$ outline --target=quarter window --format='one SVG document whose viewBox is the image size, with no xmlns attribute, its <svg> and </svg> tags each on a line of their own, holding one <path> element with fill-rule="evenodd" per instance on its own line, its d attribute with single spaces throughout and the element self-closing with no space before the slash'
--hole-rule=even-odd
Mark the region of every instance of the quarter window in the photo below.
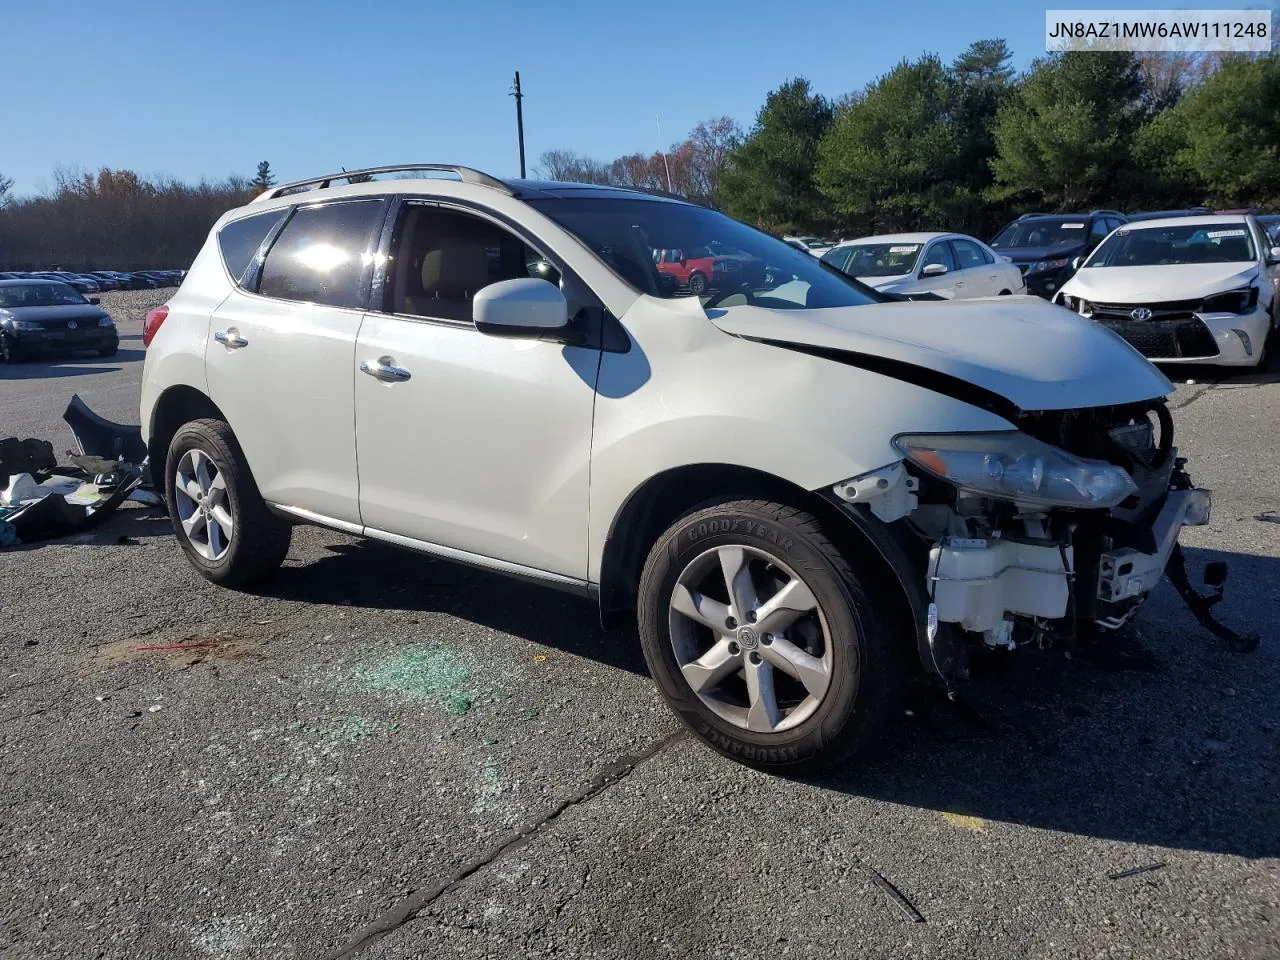
<svg viewBox="0 0 1280 960">
<path fill-rule="evenodd" d="M 221 255 L 228 272 L 238 285 L 242 284 L 245 273 L 266 237 L 287 212 L 286 208 L 247 217 L 226 224 L 218 233 L 218 242 Z"/>
<path fill-rule="evenodd" d="M 360 307 L 371 258 L 377 227 L 382 223 L 383 201 L 375 200 L 338 201 L 298 208 L 269 250 L 261 271 L 258 292 L 263 296 L 341 307 Z"/>
<path fill-rule="evenodd" d="M 414 203 L 406 204 L 397 227 L 386 287 L 385 311 L 399 314 L 471 322 L 473 297 L 479 290 L 498 281 L 520 278 L 539 278 L 560 286 L 560 273 L 546 257 L 513 234 L 488 220 L 455 211 Z"/>
</svg>

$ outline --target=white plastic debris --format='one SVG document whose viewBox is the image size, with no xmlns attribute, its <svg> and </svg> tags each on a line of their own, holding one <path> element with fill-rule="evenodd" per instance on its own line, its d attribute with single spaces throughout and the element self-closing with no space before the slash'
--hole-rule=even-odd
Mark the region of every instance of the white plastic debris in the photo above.
<svg viewBox="0 0 1280 960">
<path fill-rule="evenodd" d="M 160 704 L 154 704 L 148 707 L 148 712 L 152 712 L 152 713 L 161 711 L 164 707 Z"/>
</svg>

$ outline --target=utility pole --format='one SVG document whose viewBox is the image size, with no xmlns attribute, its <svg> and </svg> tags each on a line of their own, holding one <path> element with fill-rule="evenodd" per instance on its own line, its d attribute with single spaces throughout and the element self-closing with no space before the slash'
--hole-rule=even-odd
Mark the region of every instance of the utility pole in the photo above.
<svg viewBox="0 0 1280 960">
<path fill-rule="evenodd" d="M 519 71 L 515 71 L 514 88 L 511 94 L 515 98 L 516 106 L 520 167 L 520 176 L 523 180 L 526 176 L 526 170 L 522 102 L 523 96 Z"/>
</svg>

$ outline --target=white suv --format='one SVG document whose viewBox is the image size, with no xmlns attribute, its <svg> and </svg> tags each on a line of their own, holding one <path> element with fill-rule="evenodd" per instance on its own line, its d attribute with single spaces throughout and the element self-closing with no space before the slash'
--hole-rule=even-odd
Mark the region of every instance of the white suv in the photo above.
<svg viewBox="0 0 1280 960">
<path fill-rule="evenodd" d="M 872 737 L 908 670 L 923 670 L 949 689 L 963 674 L 970 649 L 1076 638 L 1078 626 L 1119 627 L 1161 576 L 1183 524 L 1207 522 L 1209 495 L 1192 487 L 1173 448 L 1165 376 L 1101 325 L 1034 298 L 916 304 L 879 294 L 780 241 L 709 209 L 633 190 L 496 179 L 466 168 L 420 165 L 338 174 L 277 188 L 220 218 L 176 295 L 147 318 L 141 421 L 182 547 L 197 570 L 215 583 L 240 586 L 269 573 L 286 557 L 292 523 L 314 523 L 596 597 L 606 623 L 635 615 L 649 668 L 668 703 L 717 750 L 761 767 L 808 767 L 845 756 Z M 654 250 L 704 248 L 739 263 L 700 296 L 683 295 L 655 269 Z"/>
</svg>

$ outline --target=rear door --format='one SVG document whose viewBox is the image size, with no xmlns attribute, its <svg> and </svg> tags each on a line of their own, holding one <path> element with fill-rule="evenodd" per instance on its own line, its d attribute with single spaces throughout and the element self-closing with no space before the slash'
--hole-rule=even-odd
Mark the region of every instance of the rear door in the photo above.
<svg viewBox="0 0 1280 960">
<path fill-rule="evenodd" d="M 600 318 L 599 302 L 560 264 L 538 251 L 534 239 L 488 214 L 443 203 L 412 201 L 402 203 L 390 241 L 387 278 L 362 324 L 356 356 L 355 417 L 362 522 L 371 530 L 578 580 L 587 578 L 590 444 L 600 349 L 480 334 L 472 320 L 472 297 L 490 283 L 518 277 L 541 277 L 562 287 L 573 319 Z"/>
<path fill-rule="evenodd" d="M 211 398 L 223 412 L 240 443 L 260 491 L 268 501 L 354 524 L 359 522 L 354 425 L 354 351 L 372 270 L 372 248 L 387 208 L 383 198 L 359 199 L 300 205 L 269 235 L 264 252 L 255 256 L 231 294 L 214 313 L 206 349 L 206 368 Z"/>
</svg>

